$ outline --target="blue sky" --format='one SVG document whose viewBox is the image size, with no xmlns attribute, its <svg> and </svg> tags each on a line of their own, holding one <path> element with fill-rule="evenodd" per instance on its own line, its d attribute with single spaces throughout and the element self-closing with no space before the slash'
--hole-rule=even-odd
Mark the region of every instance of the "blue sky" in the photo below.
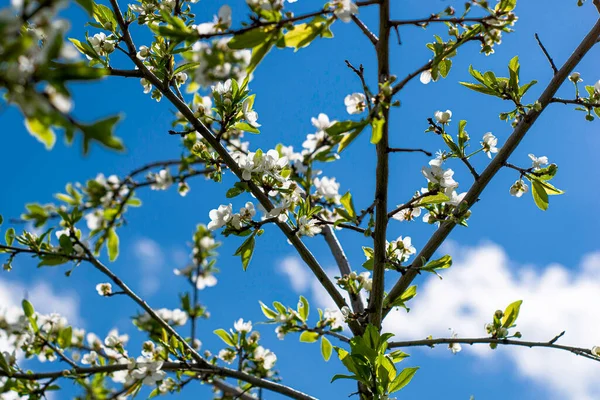
<svg viewBox="0 0 600 400">
<path fill-rule="evenodd" d="M 401 339 L 423 338 L 429 334 L 446 335 L 452 321 L 457 332 L 483 336 L 483 325 L 495 310 L 518 298 L 531 299 L 524 339 L 547 340 L 566 328 L 565 343 L 591 347 L 600 325 L 587 319 L 599 298 L 591 288 L 600 287 L 597 232 L 600 216 L 595 211 L 599 194 L 596 150 L 600 144 L 597 122 L 589 123 L 569 106 L 553 105 L 544 113 L 511 158 L 512 163 L 528 167 L 528 153 L 547 156 L 560 167 L 554 183 L 567 194 L 551 198 L 549 211 L 539 211 L 528 194 L 519 200 L 508 195 L 508 188 L 518 177 L 516 171 L 502 170 L 473 209 L 468 228 L 456 228 L 446 249 L 457 261 L 440 285 L 436 278 L 421 279 L 419 285 L 425 289 L 415 300 L 410 317 L 396 316 L 392 330 Z M 128 150 L 120 155 L 96 147 L 84 158 L 77 146 L 67 147 L 60 140 L 50 153 L 25 131 L 20 113 L 12 107 L 1 112 L 5 140 L 0 155 L 5 172 L 0 212 L 6 218 L 19 216 L 26 202 L 48 202 L 67 182 L 84 181 L 99 173 L 124 175 L 136 167 L 153 160 L 177 158 L 181 152 L 180 142 L 168 134 L 174 109 L 164 101 L 158 103 L 143 94 L 139 80 L 114 77 L 95 84 L 73 86 L 77 116 L 89 120 L 118 112 L 126 116 L 117 129 Z M 518 2 L 516 32 L 506 36 L 492 57 L 480 55 L 477 43 L 461 48 L 448 79 L 424 86 L 416 79 L 398 95 L 402 107 L 392 110 L 390 142 L 393 147 L 422 147 L 434 152 L 442 146 L 438 136 L 423 133 L 434 111 L 452 109 L 454 130 L 459 119 L 466 119 L 473 142 L 491 130 L 502 144 L 511 132 L 511 126 L 497 119 L 509 105 L 461 87 L 457 82 L 469 80 L 468 65 L 505 75 L 508 62 L 515 54 L 521 58 L 521 81 L 539 80 L 528 96 L 533 101 L 553 75 L 533 36 L 537 32 L 559 66 L 565 60 L 598 17 L 592 3 L 578 9 L 574 1 L 549 0 L 544 2 Z M 255 107 L 260 116 L 261 135 L 251 137 L 253 148 L 271 149 L 280 142 L 300 148 L 306 134 L 314 132 L 309 119 L 322 111 L 334 119 L 345 119 L 344 95 L 361 90 L 357 77 L 343 64 L 346 59 L 356 65 L 362 63 L 372 87 L 376 77 L 375 52 L 355 25 L 338 22 L 333 25 L 334 40 L 320 40 L 295 54 L 290 50 L 273 50 L 259 67 L 249 88 L 257 95 Z M 413 355 L 405 364 L 422 366 L 412 383 L 398 397 L 404 398 L 499 399 L 585 398 L 599 393 L 591 387 L 591 372 L 599 367 L 590 361 L 573 360 L 578 376 L 572 377 L 582 391 L 572 392 L 568 382 L 557 382 L 562 365 L 576 357 L 556 358 L 524 348 L 527 357 L 508 351 L 465 350 L 454 357 L 443 348 L 408 351 Z M 128 212 L 128 225 L 120 230 L 122 252 L 112 267 L 134 289 L 145 292 L 151 306 L 175 308 L 186 283 L 172 274 L 172 268 L 184 266 L 195 224 L 208 222 L 209 210 L 229 201 L 224 196 L 231 179 L 220 185 L 201 180 L 192 181 L 189 195 L 183 199 L 173 189 L 166 192 L 140 191 L 143 207 Z M 221 343 L 211 332 L 218 327 L 228 328 L 239 318 L 262 321 L 258 300 L 295 305 L 299 294 L 281 271 L 281 261 L 294 255 L 293 249 L 273 226 L 257 241 L 257 249 L 249 269 L 243 272 L 238 258 L 231 256 L 241 241 L 233 237 L 221 247 L 219 285 L 201 292 L 201 300 L 211 310 L 212 318 L 198 325 L 203 348 L 217 352 Z M 64 296 L 79 307 L 71 311 L 85 328 L 104 336 L 113 326 L 132 336 L 132 350 L 142 338 L 128 320 L 138 309 L 124 297 L 100 298 L 93 288 L 105 278 L 82 264 L 69 279 L 64 277 L 64 267 L 35 270 L 35 263 L 21 257 L 12 272 L 0 274 L 0 281 L 20 296 L 44 283 L 52 285 L 53 296 Z M 355 387 L 342 381 L 329 385 L 330 377 L 344 369 L 335 358 L 324 364 L 316 345 L 299 344 L 292 335 L 280 342 L 270 326 L 258 326 L 265 345 L 278 355 L 278 366 L 285 383 L 323 399 L 344 399 Z M 339 162 L 323 166 L 324 175 L 337 177 L 342 191 L 351 190 L 357 209 L 369 206 L 374 192 L 375 149 L 364 134 L 345 152 Z M 402 45 L 392 46 L 392 72 L 401 78 L 426 62 L 432 53 L 424 47 L 434 33 L 445 34 L 442 28 L 404 27 L 401 32 Z M 401 204 L 426 183 L 419 170 L 428 160 L 423 154 L 395 154 L 390 157 L 390 204 Z M 460 10 L 463 1 L 430 1 L 407 0 L 393 2 L 392 15 L 397 19 L 425 17 L 451 4 Z M 388 239 L 409 235 L 419 250 L 435 229 L 420 222 L 408 224 L 391 221 Z M 362 245 L 368 244 L 359 234 L 342 232 L 339 236 L 355 269 L 363 262 Z M 593 49 L 578 69 L 587 85 L 597 81 L 598 49 Z M 305 241 L 328 270 L 335 265 L 321 237 Z M 68 9 L 74 37 L 82 36 L 83 12 Z M 463 165 L 452 165 L 462 192 L 473 182 Z M 203 0 L 195 7 L 209 20 L 222 2 Z M 320 294 L 308 284 L 299 287 L 315 307 L 325 305 Z M 303 0 L 289 7 L 298 13 L 317 8 L 321 3 Z M 474 308 L 437 294 L 428 289 L 439 288 L 441 294 L 467 296 Z M 361 10 L 361 19 L 375 28 L 376 7 Z M 235 25 L 245 14 L 242 1 L 232 1 Z M 152 260 L 137 250 L 143 242 L 155 250 Z M 573 87 L 566 83 L 558 95 L 573 99 Z M 490 161 L 483 154 L 473 160 L 479 171 Z M 198 398 L 195 386 L 179 398 Z M 149 290 L 148 279 L 161 283 L 158 291 Z M 298 263 L 297 280 L 307 268 Z M 475 318 L 480 331 L 470 332 Z M 237 198 L 234 209 L 248 199 Z M 427 315 L 440 316 L 435 325 Z M 423 330 L 408 324 L 424 323 Z M 465 275 L 460 269 L 480 273 Z M 481 277 L 470 285 L 472 275 Z M 473 290 L 479 284 L 488 290 Z"/>
</svg>

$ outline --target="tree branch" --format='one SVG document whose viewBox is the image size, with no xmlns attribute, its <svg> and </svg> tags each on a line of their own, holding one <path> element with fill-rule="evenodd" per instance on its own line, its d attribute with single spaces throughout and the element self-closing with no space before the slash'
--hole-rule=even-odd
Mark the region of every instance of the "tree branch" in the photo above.
<svg viewBox="0 0 600 400">
<path fill-rule="evenodd" d="M 472 186 L 462 201 L 468 207 L 456 207 L 457 212 L 467 210 L 476 202 L 480 195 L 520 143 L 539 116 L 551 102 L 559 88 L 574 68 L 579 62 L 595 44 L 600 34 L 600 19 L 593 27 L 559 71 L 552 79 L 538 100 L 542 107 L 539 111 L 531 110 L 517 125 L 505 144 L 483 172 L 478 180 Z M 410 267 L 390 291 L 384 303 L 385 315 L 391 310 L 390 305 L 407 289 L 411 282 L 415 279 L 422 264 L 423 260 L 427 261 L 445 240 L 456 225 L 455 219 L 450 219 L 443 222 L 421 251 L 416 257 Z"/>
<path fill-rule="evenodd" d="M 547 342 L 536 342 L 508 339 L 482 338 L 437 338 L 435 339 L 429 339 L 406 341 L 398 341 L 390 342 L 388 348 L 395 348 L 413 347 L 424 346 L 433 346 L 439 344 L 467 344 L 471 345 L 478 344 L 486 344 L 509 345 L 527 347 L 531 348 L 538 347 L 550 348 L 567 351 L 600 362 L 600 358 L 594 355 L 590 349 L 555 344 L 555 339 Z"/>
<path fill-rule="evenodd" d="M 181 113 L 219 155 L 225 163 L 240 181 L 247 183 L 251 192 L 267 211 L 273 210 L 273 206 L 268 196 L 253 182 L 244 180 L 240 167 L 211 131 L 194 114 L 187 104 L 180 99 L 153 74 L 135 55 L 135 46 L 126 26 L 116 0 L 110 0 L 118 22 L 123 32 L 123 36 L 130 53 L 129 56 L 132 61 L 143 73 L 146 79 L 157 88 Z M 283 222 L 277 222 L 278 226 L 287 238 L 296 249 L 303 260 L 340 309 L 347 305 L 343 297 L 311 252 L 288 224 Z M 354 321 L 349 327 L 356 334 L 360 334 L 362 328 Z"/>
<path fill-rule="evenodd" d="M 361 30 L 374 46 L 377 46 L 377 44 L 379 40 L 377 36 L 367 27 L 365 23 L 360 20 L 356 15 L 352 15 L 352 19 L 353 21 Z"/>
<path fill-rule="evenodd" d="M 390 153 L 403 152 L 421 152 L 430 157 L 433 155 L 432 153 L 423 149 L 409 148 L 388 148 L 388 152 Z"/>
<path fill-rule="evenodd" d="M 374 253 L 373 282 L 368 306 L 369 314 L 369 321 L 380 330 L 382 319 L 382 309 L 384 293 L 385 281 L 386 237 L 388 220 L 387 213 L 389 166 L 389 107 L 383 107 L 381 113 L 384 120 L 382 130 L 381 138 L 376 146 L 377 157 L 375 199 L 376 203 L 375 212 Z M 390 12 L 390 0 L 383 0 L 379 8 L 379 40 L 377 46 L 378 74 L 378 83 L 384 83 L 388 81 L 390 74 L 389 60 Z"/>
<path fill-rule="evenodd" d="M 349 275 L 352 271 L 347 257 L 331 226 L 325 225 L 322 229 L 323 235 L 337 263 L 339 270 L 342 275 Z M 349 293 L 352 307 L 354 313 L 362 314 L 364 311 L 364 307 L 363 302 L 359 293 Z"/>
<path fill-rule="evenodd" d="M 555 76 L 558 72 L 558 70 L 552 58 L 545 47 L 542 43 L 537 33 L 534 34 L 535 38 L 539 46 L 549 62 Z"/>
</svg>

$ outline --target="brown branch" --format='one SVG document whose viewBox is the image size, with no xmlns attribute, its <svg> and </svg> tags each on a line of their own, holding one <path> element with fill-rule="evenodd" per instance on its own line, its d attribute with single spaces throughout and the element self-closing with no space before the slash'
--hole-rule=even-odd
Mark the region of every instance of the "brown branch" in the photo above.
<svg viewBox="0 0 600 400">
<path fill-rule="evenodd" d="M 584 100 L 579 98 L 577 99 L 567 99 L 557 98 L 555 97 L 550 100 L 550 103 L 559 103 L 567 105 L 569 104 L 578 105 L 589 108 L 595 108 L 600 107 L 600 103 L 596 103 L 588 102 Z"/>
<path fill-rule="evenodd" d="M 126 70 L 110 68 L 109 66 L 109 68 L 105 70 L 108 71 L 109 75 L 115 76 L 126 77 L 142 78 L 143 76 L 142 72 L 138 70 Z"/>
<path fill-rule="evenodd" d="M 559 88 L 579 62 L 595 44 L 600 34 L 600 19 L 593 27 L 559 71 L 552 79 L 538 100 L 541 106 L 540 111 L 531 110 L 522 118 L 505 144 L 467 193 L 463 200 L 464 207 L 457 206 L 454 217 L 459 217 L 459 212 L 464 212 L 474 204 L 492 179 L 502 167 L 527 133 L 539 116 L 551 102 Z M 456 225 L 455 218 L 444 221 L 415 258 L 410 267 L 390 291 L 385 301 L 385 315 L 391 310 L 390 306 L 408 287 L 416 277 L 423 261 L 427 261 L 445 240 Z"/>
<path fill-rule="evenodd" d="M 433 346 L 439 344 L 467 344 L 471 345 L 478 344 L 488 344 L 507 345 L 520 346 L 532 348 L 537 347 L 552 348 L 567 351 L 600 362 L 600 358 L 593 354 L 590 349 L 555 344 L 555 339 L 559 338 L 562 334 L 550 341 L 546 342 L 536 342 L 508 339 L 482 338 L 441 338 L 406 341 L 395 341 L 389 343 L 389 348 L 417 347 L 420 346 Z"/>
<path fill-rule="evenodd" d="M 379 40 L 377 36 L 367 27 L 365 23 L 360 20 L 356 15 L 352 15 L 351 17 L 353 21 L 361 30 L 374 46 L 377 46 L 377 44 Z"/>
<path fill-rule="evenodd" d="M 407 148 L 388 148 L 388 152 L 390 153 L 403 152 L 421 152 L 430 157 L 433 155 L 432 153 L 423 149 Z"/>
<path fill-rule="evenodd" d="M 558 70 L 552 58 L 549 54 L 547 50 L 541 41 L 538 34 L 536 33 L 534 34 L 535 38 L 538 44 L 548 61 L 549 62 L 555 76 L 558 72 Z"/>
<path fill-rule="evenodd" d="M 489 16 L 478 18 L 469 18 L 465 17 L 461 18 L 441 18 L 437 15 L 433 15 L 428 18 L 417 19 L 401 20 L 393 20 L 389 23 L 395 28 L 399 26 L 408 25 L 415 25 L 420 27 L 424 27 L 431 23 L 445 23 L 462 24 L 466 22 L 484 23 L 494 17 Z"/>
<path fill-rule="evenodd" d="M 331 226 L 325 225 L 322 229 L 322 233 L 337 263 L 339 270 L 342 275 L 349 275 L 352 271 L 347 257 Z M 364 307 L 363 302 L 359 293 L 349 293 L 352 307 L 354 313 L 362 314 L 364 311 Z"/>
<path fill-rule="evenodd" d="M 389 108 L 383 107 L 381 111 L 383 123 L 381 138 L 376 146 L 376 153 L 377 157 L 375 199 L 377 203 L 375 209 L 374 255 L 373 282 L 368 304 L 369 316 L 369 322 L 380 330 L 382 319 L 382 308 L 384 295 L 385 283 L 386 236 L 388 223 L 387 210 L 389 180 Z M 386 83 L 390 76 L 389 44 L 390 32 L 390 0 L 383 0 L 379 8 L 379 41 L 377 45 L 378 80 L 380 84 Z"/>
</svg>

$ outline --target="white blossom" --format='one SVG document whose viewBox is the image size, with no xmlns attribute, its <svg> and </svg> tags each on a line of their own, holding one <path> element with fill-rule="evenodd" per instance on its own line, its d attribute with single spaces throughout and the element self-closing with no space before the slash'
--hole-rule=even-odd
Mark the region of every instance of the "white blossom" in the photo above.
<svg viewBox="0 0 600 400">
<path fill-rule="evenodd" d="M 359 13 L 358 6 L 351 0 L 334 0 L 331 4 L 334 8 L 334 13 L 336 17 L 346 23 L 352 21 L 352 15 L 355 15 Z"/>
<path fill-rule="evenodd" d="M 197 289 L 202 290 L 206 288 L 207 287 L 212 287 L 216 285 L 217 283 L 217 278 L 213 275 L 209 273 L 205 273 L 198 275 L 195 279 L 195 285 Z"/>
<path fill-rule="evenodd" d="M 240 319 L 235 322 L 234 325 L 234 329 L 238 332 L 242 333 L 243 332 L 249 333 L 252 329 L 252 325 L 251 321 L 245 322 L 244 321 L 244 320 L 240 318 Z"/>
<path fill-rule="evenodd" d="M 462 348 L 460 344 L 458 343 L 450 343 L 448 346 L 449 350 L 454 354 L 456 354 L 462 350 Z M 457 333 L 455 332 L 450 328 L 451 334 L 451 338 L 457 338 Z"/>
<path fill-rule="evenodd" d="M 170 173 L 169 169 L 162 169 L 157 173 L 153 174 L 149 174 L 148 177 L 150 180 L 154 180 L 154 183 L 150 185 L 152 190 L 165 190 L 169 188 L 173 183 L 173 178 Z"/>
<path fill-rule="evenodd" d="M 449 123 L 451 121 L 452 113 L 449 109 L 445 111 L 437 111 L 433 114 L 438 123 L 445 124 Z"/>
<path fill-rule="evenodd" d="M 596 95 L 600 94 L 600 80 L 598 81 L 594 84 L 594 89 Z"/>
<path fill-rule="evenodd" d="M 112 285 L 109 283 L 101 283 L 97 285 L 96 286 L 96 290 L 100 296 L 108 296 L 112 294 Z"/>
<path fill-rule="evenodd" d="M 248 98 L 244 100 L 243 105 L 243 112 L 245 120 L 252 126 L 255 127 L 260 127 L 261 125 L 257 122 L 258 118 L 258 114 L 257 112 L 252 110 L 251 107 L 251 103 L 252 101 Z"/>
<path fill-rule="evenodd" d="M 306 216 L 301 216 L 298 220 L 298 235 L 303 236 L 313 237 L 317 234 L 321 232 L 321 227 L 317 226 L 318 221 L 310 218 Z"/>
<path fill-rule="evenodd" d="M 537 169 L 541 168 L 541 166 L 548 164 L 548 157 L 544 156 L 538 157 L 532 154 L 528 154 L 529 157 L 532 161 L 532 168 Z"/>
<path fill-rule="evenodd" d="M 311 118 L 311 122 L 314 127 L 319 131 L 324 131 L 333 125 L 333 124 L 338 121 L 330 121 L 328 116 L 324 113 L 320 113 L 317 118 L 313 117 Z"/>
<path fill-rule="evenodd" d="M 569 76 L 569 80 L 573 82 L 574 83 L 578 83 L 583 81 L 583 79 L 581 79 L 581 76 L 579 72 L 572 72 Z"/>
<path fill-rule="evenodd" d="M 492 154 L 492 153 L 496 153 L 498 152 L 498 148 L 496 147 L 498 142 L 498 140 L 491 132 L 487 132 L 489 133 L 484 134 L 483 139 L 481 143 L 483 150 L 488 156 L 491 160 Z"/>
<path fill-rule="evenodd" d="M 344 102 L 346 109 L 349 114 L 359 114 L 363 112 L 367 108 L 365 95 L 361 93 L 353 93 L 345 97 Z"/>
<path fill-rule="evenodd" d="M 98 360 L 98 355 L 95 351 L 91 351 L 91 352 L 84 355 L 81 360 L 81 363 L 85 365 L 96 365 L 96 364 Z"/>
<path fill-rule="evenodd" d="M 162 381 L 166 377 L 166 373 L 161 370 L 163 363 L 162 361 L 147 361 L 147 359 L 143 357 L 139 357 L 136 361 L 136 367 L 131 372 L 131 377 L 137 381 L 141 380 L 144 385 L 151 386 L 155 386 L 157 382 Z"/>
<path fill-rule="evenodd" d="M 266 370 L 270 370 L 274 366 L 277 359 L 276 355 L 272 352 L 270 350 L 266 349 L 262 346 L 258 346 L 254 352 L 254 359 L 257 361 L 262 361 L 263 367 Z"/>
<path fill-rule="evenodd" d="M 323 178 L 314 178 L 314 184 L 318 194 L 328 200 L 330 200 L 336 203 L 339 203 L 339 192 L 340 183 L 336 182 L 336 178 L 321 177 Z"/>
<path fill-rule="evenodd" d="M 427 71 L 423 71 L 420 75 L 420 82 L 424 84 L 428 84 L 432 81 L 432 77 L 431 70 L 425 70 Z"/>
<path fill-rule="evenodd" d="M 391 217 L 399 221 L 411 221 L 420 216 L 421 214 L 421 207 L 408 207 L 396 213 Z M 397 208 L 398 208 L 404 205 L 398 205 Z"/>
<path fill-rule="evenodd" d="M 106 36 L 105 32 L 101 32 L 94 35 L 88 39 L 90 43 L 93 48 L 100 56 L 104 56 L 113 52 L 115 48 L 115 44 L 114 40 Z"/>
<path fill-rule="evenodd" d="M 411 255 L 416 254 L 416 250 L 412 243 L 411 237 L 405 236 L 404 239 L 401 235 L 397 240 L 393 242 L 392 253 L 401 261 L 406 261 Z"/>
<path fill-rule="evenodd" d="M 529 191 L 529 187 L 522 179 L 518 179 L 510 188 L 510 194 L 517 197 L 521 197 L 523 194 L 528 192 Z"/>
<path fill-rule="evenodd" d="M 454 170 L 450 169 L 445 170 L 441 168 L 439 159 L 434 159 L 429 162 L 430 167 L 423 167 L 422 172 L 425 177 L 428 181 L 432 183 L 437 184 L 444 188 L 453 188 L 458 187 L 458 183 L 453 179 Z"/>
<path fill-rule="evenodd" d="M 216 209 L 211 210 L 209 214 L 211 221 L 208 225 L 208 230 L 215 230 L 220 228 L 224 226 L 231 220 L 232 216 L 232 205 L 231 204 L 227 205 L 221 205 Z"/>
<path fill-rule="evenodd" d="M 221 95 L 224 95 L 230 93 L 232 89 L 232 83 L 231 79 L 229 79 L 223 83 L 219 81 L 216 85 L 211 87 L 211 90 Z"/>
<path fill-rule="evenodd" d="M 138 59 L 143 60 L 147 58 L 150 54 L 150 50 L 147 46 L 141 45 L 143 46 L 140 46 L 138 51 L 136 54 L 136 55 Z"/>
</svg>

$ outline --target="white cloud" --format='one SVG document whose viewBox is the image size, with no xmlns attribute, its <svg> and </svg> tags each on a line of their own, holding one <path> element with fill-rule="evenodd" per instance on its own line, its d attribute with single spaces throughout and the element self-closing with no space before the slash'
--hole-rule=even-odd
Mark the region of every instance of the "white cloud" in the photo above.
<svg viewBox="0 0 600 400">
<path fill-rule="evenodd" d="M 600 302 L 600 252 L 585 255 L 578 267 L 570 269 L 558 264 L 551 264 L 543 268 L 517 264 L 511 261 L 505 251 L 497 245 L 487 243 L 475 248 L 465 248 L 453 245 L 447 249 L 454 257 L 454 263 L 451 269 L 443 273 L 443 281 L 432 275 L 420 283 L 417 297 L 410 304 L 411 310 L 409 314 L 402 310 L 391 313 L 386 320 L 385 330 L 396 334 L 396 339 L 403 340 L 423 338 L 429 335 L 447 337 L 449 327 L 455 329 L 461 337 L 485 337 L 484 324 L 491 321 L 492 315 L 496 309 L 502 309 L 515 300 L 523 299 L 517 330 L 522 332 L 524 340 L 547 341 L 566 329 L 566 333 L 558 343 L 588 348 L 600 344 L 600 320 L 597 316 L 597 306 Z M 566 352 L 550 349 L 502 348 L 493 352 L 486 345 L 476 346 L 463 346 L 463 352 L 458 355 L 468 354 L 479 359 L 497 360 L 500 356 L 514 364 L 519 375 L 530 379 L 547 390 L 548 398 L 580 400 L 600 399 L 600 387 L 596 385 L 598 365 L 591 361 Z M 312 282 L 302 287 L 313 290 L 313 300 L 322 303 L 326 298 L 315 279 L 311 277 Z M 285 273 L 296 278 L 296 273 Z M 298 261 L 298 265 L 308 269 Z"/>
<path fill-rule="evenodd" d="M 149 238 L 141 238 L 136 241 L 133 246 L 133 251 L 135 256 L 139 262 L 138 268 L 140 269 L 141 277 L 140 282 L 142 294 L 149 296 L 156 293 L 160 287 L 160 280 L 158 277 L 161 267 L 164 265 L 165 259 L 163 252 L 159 244 L 155 241 Z"/>
</svg>

